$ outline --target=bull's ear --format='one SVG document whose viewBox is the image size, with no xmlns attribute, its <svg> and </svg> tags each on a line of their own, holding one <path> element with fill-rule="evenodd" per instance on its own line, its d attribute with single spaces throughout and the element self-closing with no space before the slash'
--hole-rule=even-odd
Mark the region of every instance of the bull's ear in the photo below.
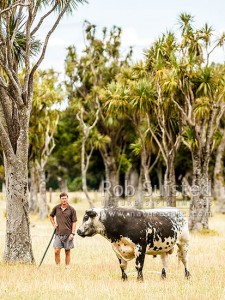
<svg viewBox="0 0 225 300">
<path fill-rule="evenodd" d="M 95 211 L 91 210 L 87 210 L 86 213 L 89 217 L 93 217 L 92 218 L 96 216 L 97 214 Z"/>
</svg>

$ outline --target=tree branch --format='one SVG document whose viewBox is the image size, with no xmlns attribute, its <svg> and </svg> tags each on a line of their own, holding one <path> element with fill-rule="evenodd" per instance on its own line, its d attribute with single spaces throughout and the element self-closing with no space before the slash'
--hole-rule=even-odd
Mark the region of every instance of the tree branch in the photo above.
<svg viewBox="0 0 225 300">
<path fill-rule="evenodd" d="M 160 142 L 157 137 L 153 131 L 151 127 L 149 116 L 147 114 L 148 126 L 148 127 L 153 137 L 158 145 L 160 149 L 162 154 L 165 161 L 165 162 L 167 161 L 167 157 L 165 152 Z"/>
<path fill-rule="evenodd" d="M 12 50 L 10 36 L 10 15 L 7 11 L 6 18 L 6 39 L 5 37 L 6 45 L 6 61 L 7 67 L 8 65 L 11 70 L 12 68 Z"/>
<path fill-rule="evenodd" d="M 13 45 L 15 39 L 19 26 L 22 14 L 23 6 L 21 5 L 19 9 L 19 11 L 17 19 L 15 28 L 13 32 L 13 34 L 11 38 L 11 44 Z M 24 0 L 23 1 L 24 3 Z"/>
<path fill-rule="evenodd" d="M 86 154 L 86 161 L 85 165 L 86 163 L 85 168 L 85 174 L 87 171 L 89 166 L 89 162 L 93 152 L 94 148 L 94 146 L 91 146 L 91 150 L 87 156 Z"/>
<path fill-rule="evenodd" d="M 29 8 L 28 19 L 27 17 L 26 28 L 26 45 L 25 64 L 25 73 L 23 86 L 24 104 L 27 105 L 28 101 L 28 94 L 27 96 L 28 88 L 28 84 L 30 72 L 30 61 L 31 43 L 31 38 L 30 33 L 32 17 L 32 10 L 33 6 L 32 4 Z"/>
<path fill-rule="evenodd" d="M 56 3 L 53 7 L 53 8 L 48 11 L 40 20 L 36 27 L 32 30 L 31 35 L 32 36 L 37 32 L 45 19 L 47 17 L 55 10 L 58 4 L 57 1 Z M 38 4 L 37 2 L 33 16 L 33 18 L 31 24 L 32 24 L 34 20 L 37 13 L 38 8 L 37 4 Z M 39 6 L 40 4 L 41 0 L 40 2 L 39 0 Z"/>
<path fill-rule="evenodd" d="M 2 77 L 0 73 L 0 86 L 4 88 L 6 90 L 7 90 L 7 86 Z"/>
<path fill-rule="evenodd" d="M 13 163 L 14 162 L 16 157 L 15 156 L 10 140 L 8 135 L 1 121 L 0 124 L 0 139 L 1 143 L 6 159 L 11 163 Z"/>
<path fill-rule="evenodd" d="M 11 84 L 12 82 L 12 87 L 10 88 L 14 88 L 16 92 L 16 93 L 13 91 L 12 90 L 8 91 L 11 94 L 13 94 L 16 104 L 17 102 L 18 107 L 20 107 L 24 106 L 24 104 L 21 97 L 22 92 L 21 91 L 20 87 L 17 82 L 17 80 L 18 78 L 14 76 L 13 75 L 11 71 L 8 67 L 6 63 L 4 63 L 4 59 L 1 52 L 0 53 L 0 65 L 3 69 L 8 77 L 10 81 Z"/>
<path fill-rule="evenodd" d="M 160 152 L 160 148 L 159 150 L 157 156 L 153 163 L 149 168 L 149 173 L 151 173 L 151 172 L 158 161 L 160 156 L 161 150 Z"/>
<path fill-rule="evenodd" d="M 1 15 L 17 7 L 18 6 L 24 6 L 22 7 L 29 6 L 30 4 L 30 2 L 26 3 L 21 3 L 24 1 L 20 2 L 22 1 L 18 1 L 16 2 L 12 5 L 11 5 L 7 8 L 3 10 L 0 11 L 0 15 Z"/>
<path fill-rule="evenodd" d="M 175 102 L 173 95 L 171 98 L 172 102 L 176 105 L 178 109 L 184 117 L 188 124 L 192 125 L 190 126 L 195 126 L 194 122 L 191 120 L 190 116 L 188 117 L 184 110 L 182 108 L 177 102 L 176 100 Z"/>
<path fill-rule="evenodd" d="M 59 115 L 57 115 L 56 120 L 54 122 L 53 129 L 52 127 L 51 133 L 49 136 L 50 126 L 48 122 L 45 135 L 45 142 L 44 147 L 41 153 L 41 166 L 43 169 L 47 161 L 47 159 L 52 152 L 55 146 L 54 136 L 56 128 L 57 128 L 58 121 L 59 119 Z M 44 160 L 43 158 L 45 154 L 47 158 Z M 52 145 L 49 149 L 49 146 L 52 141 Z"/>
<path fill-rule="evenodd" d="M 59 15 L 53 26 L 46 36 L 44 44 L 41 55 L 37 62 L 36 63 L 33 67 L 30 74 L 29 79 L 28 85 L 32 84 L 33 77 L 34 73 L 37 69 L 43 60 L 45 55 L 46 50 L 48 43 L 50 37 L 58 25 L 62 17 L 65 13 L 70 4 L 70 0 L 68 0 L 63 9 Z"/>
<path fill-rule="evenodd" d="M 32 25 L 34 20 L 35 20 L 37 13 L 39 6 L 40 8 L 41 0 L 38 0 L 35 6 L 32 16 L 31 25 Z M 32 32 L 31 35 L 32 37 Z"/>
</svg>

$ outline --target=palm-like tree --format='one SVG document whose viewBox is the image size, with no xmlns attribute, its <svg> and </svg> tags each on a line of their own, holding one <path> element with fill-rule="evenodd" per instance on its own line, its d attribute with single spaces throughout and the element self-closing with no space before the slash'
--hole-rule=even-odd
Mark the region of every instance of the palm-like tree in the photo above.
<svg viewBox="0 0 225 300">
<path fill-rule="evenodd" d="M 155 98 L 155 90 L 150 81 L 146 77 L 147 74 L 146 69 L 142 63 L 134 65 L 132 68 L 123 69 L 121 73 L 117 77 L 117 81 L 112 83 L 107 87 L 106 96 L 107 101 L 106 105 L 108 113 L 112 116 L 121 116 L 122 119 L 130 120 L 131 124 L 132 124 L 137 137 L 135 141 L 130 146 L 134 153 L 140 156 L 141 162 L 139 178 L 138 195 L 138 200 L 136 204 L 139 208 L 143 206 L 143 190 L 147 189 L 151 202 L 151 206 L 153 206 L 152 197 L 152 189 L 150 177 L 150 173 L 152 169 L 157 162 L 160 152 L 153 142 L 151 137 L 148 133 L 148 129 L 147 114 L 153 113 L 153 110 Z M 158 151 L 158 155 L 153 163 L 151 162 L 152 154 L 156 154 L 154 150 Z"/>
<path fill-rule="evenodd" d="M 35 72 L 44 58 L 50 36 L 58 25 L 63 15 L 72 9 L 72 5 L 85 2 L 80 0 L 74 1 L 64 0 L 46 1 L 43 0 L 39 1 L 1 1 L 0 22 L 0 66 L 1 70 L 0 75 L 0 109 L 2 113 L 0 115 L 1 120 L 0 125 L 0 139 L 4 153 L 4 162 L 7 186 L 7 217 L 6 244 L 4 258 L 6 262 L 14 262 L 33 263 L 34 259 L 32 251 L 29 225 L 28 208 L 28 170 L 27 172 L 29 140 L 28 136 L 29 126 L 29 120 L 32 106 L 33 94 L 33 77 Z M 41 48 L 39 48 L 40 44 L 36 41 L 35 36 L 45 20 L 53 11 L 57 12 L 55 21 L 52 27 L 47 34 Z M 22 61 L 25 70 L 24 77 L 20 81 L 19 74 L 19 68 Z M 33 66 L 31 64 L 31 58 L 32 54 L 36 54 L 40 50 L 40 54 Z M 43 5 L 49 10 L 40 17 L 38 13 Z"/>
<path fill-rule="evenodd" d="M 180 145 L 181 139 L 182 123 L 179 122 L 179 112 L 173 103 L 172 99 L 179 96 L 177 84 L 177 78 L 176 74 L 172 69 L 177 66 L 177 60 L 176 55 L 178 46 L 174 33 L 168 32 L 165 34 L 155 42 L 146 54 L 146 67 L 151 77 L 152 77 L 156 92 L 156 99 L 154 109 L 154 113 L 156 116 L 156 122 L 153 121 L 152 114 L 148 113 L 149 130 L 157 143 L 160 149 L 166 165 L 166 169 L 164 177 L 164 194 L 169 206 L 176 206 L 176 191 L 175 168 L 175 161 L 177 152 Z"/>
<path fill-rule="evenodd" d="M 39 205 L 39 219 L 46 219 L 48 212 L 46 194 L 46 183 L 45 168 L 48 160 L 55 146 L 54 136 L 58 122 L 59 116 L 59 110 L 52 108 L 63 100 L 63 94 L 62 89 L 58 82 L 58 74 L 52 69 L 44 71 L 37 71 L 34 80 L 34 89 L 33 104 L 31 113 L 29 133 L 30 146 L 29 147 L 29 161 L 34 164 L 34 168 L 37 171 L 39 179 L 39 190 L 40 194 Z M 35 205 L 38 203 L 33 203 L 34 205 L 33 209 L 36 213 Z M 30 192 L 30 200 L 32 196 Z"/>
<path fill-rule="evenodd" d="M 213 37 L 212 30 L 208 25 L 202 30 L 193 30 L 189 21 L 182 24 L 182 38 L 180 46 L 179 65 L 174 69 L 177 79 L 176 81 L 181 97 L 173 100 L 181 115 L 181 119 L 185 128 L 185 132 L 184 141 L 191 151 L 192 155 L 193 169 L 193 179 L 192 184 L 199 190 L 191 193 L 191 197 L 189 225 L 190 229 L 197 230 L 204 228 L 208 228 L 208 221 L 210 201 L 210 196 L 209 191 L 210 185 L 208 175 L 208 167 L 211 155 L 214 145 L 214 135 L 217 130 L 225 109 L 224 100 L 224 69 L 214 64 L 209 65 L 209 55 L 219 44 L 214 45 L 212 50 L 208 49 L 213 43 Z M 188 26 L 189 30 L 185 30 Z M 206 58 L 203 54 L 206 53 Z"/>
<path fill-rule="evenodd" d="M 105 176 L 108 186 L 110 186 L 110 192 L 106 194 L 105 206 L 112 206 L 116 205 L 115 192 L 114 187 L 119 184 L 120 166 L 121 166 L 120 159 L 122 156 L 120 152 L 120 146 L 125 144 L 124 141 L 126 135 L 121 135 L 124 130 L 124 122 L 117 116 L 112 116 L 108 115 L 104 105 L 106 101 L 104 87 L 113 80 L 118 73 L 121 66 L 128 64 L 128 57 L 123 60 L 120 57 L 120 49 L 121 29 L 117 27 L 113 27 L 109 32 L 105 27 L 102 31 L 102 38 L 98 38 L 96 34 L 96 26 L 86 21 L 84 24 L 84 33 L 86 44 L 84 54 L 78 59 L 74 47 L 70 47 L 68 51 L 66 71 L 68 78 L 66 86 L 71 104 L 80 103 L 77 107 L 79 111 L 77 115 L 80 125 L 82 141 L 81 146 L 83 188 L 87 197 L 87 185 L 85 181 L 86 174 L 93 147 L 95 143 L 91 143 L 93 129 L 98 132 L 97 137 L 104 137 L 101 144 L 98 148 L 101 154 L 105 167 Z M 86 151 L 90 145 L 90 151 L 87 155 Z M 87 146 L 85 151 L 85 145 Z"/>
</svg>

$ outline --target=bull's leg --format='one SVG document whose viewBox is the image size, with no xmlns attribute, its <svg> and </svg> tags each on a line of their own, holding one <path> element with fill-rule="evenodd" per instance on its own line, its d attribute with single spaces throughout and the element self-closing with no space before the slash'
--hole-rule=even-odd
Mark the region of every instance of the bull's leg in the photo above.
<svg viewBox="0 0 225 300">
<path fill-rule="evenodd" d="M 184 265 L 185 269 L 185 276 L 187 279 L 191 276 L 189 271 L 188 268 L 188 245 L 189 247 L 188 241 L 185 241 L 184 240 L 180 241 L 177 245 L 178 245 L 178 258 L 179 262 L 181 260 Z"/>
<path fill-rule="evenodd" d="M 117 255 L 120 265 L 120 266 L 122 273 L 122 278 L 120 278 L 124 281 L 128 280 L 126 279 L 128 278 L 126 273 L 125 272 L 125 271 L 127 267 L 127 261 L 124 260 L 124 259 Z"/>
<path fill-rule="evenodd" d="M 139 281 L 143 281 L 143 274 L 142 272 L 144 264 L 145 254 L 146 246 L 140 246 L 139 244 L 135 246 L 135 266 L 138 273 L 137 276 L 137 280 Z"/>
<path fill-rule="evenodd" d="M 165 279 L 166 277 L 166 271 L 168 264 L 168 253 L 164 253 L 160 255 L 162 262 L 163 266 L 161 276 L 162 279 Z"/>
</svg>

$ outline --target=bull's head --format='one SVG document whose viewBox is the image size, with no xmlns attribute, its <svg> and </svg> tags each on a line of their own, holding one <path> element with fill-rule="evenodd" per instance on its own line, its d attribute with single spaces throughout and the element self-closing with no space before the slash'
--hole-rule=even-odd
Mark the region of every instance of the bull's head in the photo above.
<svg viewBox="0 0 225 300">
<path fill-rule="evenodd" d="M 91 209 L 86 211 L 84 216 L 83 218 L 83 222 L 80 226 L 77 231 L 78 235 L 79 235 L 82 237 L 88 236 L 92 236 L 103 231 L 103 227 L 104 227 L 100 220 L 100 217 L 94 209 Z"/>
</svg>

